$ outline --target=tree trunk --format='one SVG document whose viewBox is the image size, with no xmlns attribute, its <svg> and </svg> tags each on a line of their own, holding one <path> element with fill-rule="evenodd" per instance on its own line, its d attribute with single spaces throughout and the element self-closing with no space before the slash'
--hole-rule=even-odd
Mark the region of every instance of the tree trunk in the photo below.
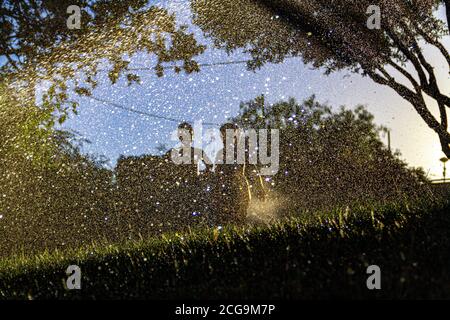
<svg viewBox="0 0 450 320">
<path fill-rule="evenodd" d="M 447 25 L 447 26 L 449 30 L 450 33 L 450 0 L 445 0 L 443 1 L 446 8 Z"/>
</svg>

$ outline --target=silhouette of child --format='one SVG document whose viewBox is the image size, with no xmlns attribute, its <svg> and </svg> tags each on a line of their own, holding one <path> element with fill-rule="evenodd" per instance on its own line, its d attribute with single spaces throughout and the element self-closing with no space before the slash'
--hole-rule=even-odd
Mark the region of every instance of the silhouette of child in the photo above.
<svg viewBox="0 0 450 320">
<path fill-rule="evenodd" d="M 208 157 L 200 149 L 193 147 L 194 130 L 191 124 L 184 122 L 178 125 L 178 137 L 181 143 L 180 147 L 174 148 L 164 155 L 172 159 L 173 169 L 172 176 L 174 176 L 173 182 L 176 184 L 176 194 L 172 195 L 174 209 L 180 213 L 180 218 L 179 223 L 190 225 L 196 221 L 206 221 L 209 214 L 209 202 L 205 191 L 207 183 L 206 174 L 210 171 L 212 164 Z M 207 168 L 203 174 L 199 171 L 202 164 Z"/>
<path fill-rule="evenodd" d="M 213 203 L 215 223 L 225 223 L 229 222 L 240 223 L 244 221 L 246 216 L 250 198 L 249 191 L 245 176 L 245 166 L 242 162 L 238 161 L 238 149 L 240 146 L 241 133 L 237 125 L 230 123 L 223 125 L 220 129 L 222 140 L 224 145 L 223 149 L 218 151 L 215 160 L 215 174 Z"/>
</svg>

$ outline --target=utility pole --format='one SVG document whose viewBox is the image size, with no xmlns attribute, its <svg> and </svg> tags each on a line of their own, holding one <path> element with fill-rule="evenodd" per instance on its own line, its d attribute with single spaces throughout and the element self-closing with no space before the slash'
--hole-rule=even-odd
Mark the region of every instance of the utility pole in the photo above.
<svg viewBox="0 0 450 320">
<path fill-rule="evenodd" d="M 388 149 L 391 154 L 391 134 L 390 129 L 387 130 L 388 142 Z"/>
<path fill-rule="evenodd" d="M 445 157 L 441 158 L 440 160 L 443 164 L 443 181 L 445 184 L 446 180 L 446 163 L 449 159 Z"/>
<path fill-rule="evenodd" d="M 386 137 L 387 134 L 388 142 L 388 149 L 391 154 L 391 130 L 388 128 L 384 127 L 383 126 L 382 131 Z"/>
<path fill-rule="evenodd" d="M 261 107 L 262 117 L 265 118 L 265 97 L 263 93 L 261 96 Z"/>
</svg>

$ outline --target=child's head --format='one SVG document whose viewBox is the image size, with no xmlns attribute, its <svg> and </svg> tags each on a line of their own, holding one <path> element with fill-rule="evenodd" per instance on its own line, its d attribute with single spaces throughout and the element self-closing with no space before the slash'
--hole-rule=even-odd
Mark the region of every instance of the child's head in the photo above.
<svg viewBox="0 0 450 320">
<path fill-rule="evenodd" d="M 178 125 L 178 137 L 181 142 L 185 141 L 187 138 L 187 142 L 192 142 L 193 138 L 193 135 L 194 131 L 192 125 L 187 122 L 183 122 Z"/>
</svg>

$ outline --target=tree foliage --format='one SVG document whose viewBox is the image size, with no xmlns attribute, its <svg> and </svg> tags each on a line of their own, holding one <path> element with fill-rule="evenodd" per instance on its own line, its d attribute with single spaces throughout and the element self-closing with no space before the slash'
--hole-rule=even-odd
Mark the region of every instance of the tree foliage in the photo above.
<svg viewBox="0 0 450 320">
<path fill-rule="evenodd" d="M 373 116 L 362 106 L 357 106 L 353 111 L 344 107 L 335 112 L 328 105 L 319 103 L 313 96 L 299 104 L 293 99 L 276 103 L 271 106 L 265 106 L 261 97 L 251 101 L 241 104 L 241 115 L 234 120 L 245 128 L 265 128 L 280 129 L 280 168 L 272 180 L 276 193 L 289 199 L 286 203 L 288 209 L 299 208 L 311 210 L 318 209 L 385 203 L 417 199 L 427 193 L 426 180 L 422 170 L 409 168 L 399 158 L 399 153 L 392 154 L 380 141 L 380 133 L 384 128 L 375 125 Z"/>
<path fill-rule="evenodd" d="M 412 105 L 423 120 L 439 137 L 443 153 L 450 157 L 450 134 L 448 130 L 447 112 L 450 107 L 450 98 L 439 86 L 433 63 L 427 60 L 423 52 L 424 45 L 435 47 L 450 67 L 450 55 L 440 40 L 448 33 L 444 23 L 433 15 L 441 1 L 429 0 L 380 0 L 374 1 L 370 0 L 308 0 L 304 1 L 290 0 L 193 0 L 194 23 L 198 24 L 204 32 L 214 39 L 216 45 L 229 51 L 242 48 L 251 54 L 253 61 L 249 63 L 249 67 L 255 69 L 268 62 L 282 62 L 286 57 L 301 56 L 305 63 L 310 63 L 316 68 L 324 68 L 328 73 L 343 69 L 347 69 L 364 76 L 368 76 L 377 83 L 388 86 Z M 381 7 L 382 19 L 381 29 L 370 30 L 367 26 L 367 9 L 371 4 Z M 434 116 L 425 101 L 425 96 L 432 97 L 439 107 L 439 119 Z"/>
<path fill-rule="evenodd" d="M 68 113 L 75 110 L 76 103 L 68 101 L 68 81 L 72 81 L 75 92 L 81 95 L 88 95 L 98 84 L 98 73 L 107 68 L 109 81 L 114 84 L 123 74 L 129 83 L 139 82 L 139 77 L 129 69 L 130 58 L 139 53 L 148 54 L 149 59 L 156 57 L 154 64 L 154 72 L 159 76 L 163 76 L 165 67 L 169 64 L 179 73 L 182 69 L 188 73 L 198 71 L 199 67 L 194 58 L 205 50 L 204 46 L 199 44 L 185 26 L 177 24 L 176 17 L 165 9 L 152 5 L 150 1 L 142 0 L 115 1 L 111 0 L 100 1 L 38 0 L 17 1 L 1 0 L 0 23 L 2 32 L 0 38 L 0 54 L 6 56 L 7 62 L 0 68 L 0 75 L 21 91 L 22 99 L 33 99 L 36 86 L 46 81 L 50 87 L 44 99 L 46 103 L 60 112 L 63 122 Z M 80 29 L 69 29 L 66 24 L 69 15 L 66 11 L 69 6 L 75 4 L 82 9 Z"/>
<path fill-rule="evenodd" d="M 111 172 L 103 167 L 101 161 L 80 154 L 77 138 L 72 133 L 42 126 L 41 123 L 49 114 L 34 105 L 25 105 L 20 101 L 13 99 L 3 85 L 0 89 L 0 256 L 10 254 L 20 249 L 27 253 L 46 248 L 62 248 L 78 245 L 95 239 L 99 240 L 108 234 L 102 231 L 114 229 L 111 213 Z"/>
</svg>

